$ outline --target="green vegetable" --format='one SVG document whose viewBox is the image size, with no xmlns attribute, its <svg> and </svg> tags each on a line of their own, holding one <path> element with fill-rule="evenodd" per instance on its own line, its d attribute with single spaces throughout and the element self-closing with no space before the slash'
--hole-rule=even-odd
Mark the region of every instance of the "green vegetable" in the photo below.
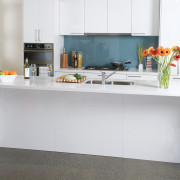
<svg viewBox="0 0 180 180">
<path fill-rule="evenodd" d="M 2 72 L 0 72 L 0 76 L 6 75 Z"/>
<path fill-rule="evenodd" d="M 76 73 L 75 75 L 74 73 L 74 78 L 75 76 L 77 80 L 81 80 L 82 78 L 82 76 L 80 74 Z"/>
</svg>

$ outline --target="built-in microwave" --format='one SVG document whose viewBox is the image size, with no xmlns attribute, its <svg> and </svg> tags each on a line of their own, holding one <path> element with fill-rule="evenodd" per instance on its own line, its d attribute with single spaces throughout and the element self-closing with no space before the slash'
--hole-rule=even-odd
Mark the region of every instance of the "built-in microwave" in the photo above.
<svg viewBox="0 0 180 180">
<path fill-rule="evenodd" d="M 54 75 L 54 44 L 50 43 L 42 44 L 44 43 L 25 43 L 24 46 L 24 62 L 25 64 L 25 59 L 28 58 L 28 61 L 30 65 L 32 64 L 36 64 L 37 67 L 41 67 L 46 66 L 49 64 L 52 64 L 53 66 L 53 70 L 51 74 L 52 75 Z"/>
</svg>

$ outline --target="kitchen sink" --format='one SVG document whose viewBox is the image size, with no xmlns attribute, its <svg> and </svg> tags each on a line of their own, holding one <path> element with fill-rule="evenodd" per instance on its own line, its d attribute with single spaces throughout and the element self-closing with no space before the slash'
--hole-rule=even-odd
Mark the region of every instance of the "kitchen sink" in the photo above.
<svg viewBox="0 0 180 180">
<path fill-rule="evenodd" d="M 106 81 L 106 85 L 134 85 L 134 82 L 130 81 Z M 85 84 L 100 84 L 98 85 L 102 84 L 102 81 L 101 80 L 90 80 L 85 82 L 87 83 Z"/>
<path fill-rule="evenodd" d="M 113 85 L 134 85 L 134 82 L 130 81 L 126 82 L 127 81 L 113 81 Z"/>
<path fill-rule="evenodd" d="M 100 80 L 94 80 L 90 81 L 87 81 L 86 84 L 102 84 L 102 81 Z M 111 85 L 113 83 L 110 81 L 106 81 L 107 86 L 108 85 Z"/>
</svg>

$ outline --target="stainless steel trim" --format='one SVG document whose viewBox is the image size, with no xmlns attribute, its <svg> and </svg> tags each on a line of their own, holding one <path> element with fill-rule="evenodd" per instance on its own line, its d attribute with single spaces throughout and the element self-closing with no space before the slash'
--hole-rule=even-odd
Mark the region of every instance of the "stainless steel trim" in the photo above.
<svg viewBox="0 0 180 180">
<path fill-rule="evenodd" d="M 47 50 L 39 50 L 35 49 L 37 50 L 24 50 L 24 52 L 25 52 L 38 53 L 36 52 L 40 53 L 51 52 L 49 53 L 53 52 L 53 49 Z"/>
<path fill-rule="evenodd" d="M 117 35 L 126 36 L 131 36 L 131 33 L 84 33 L 84 35 L 88 36 L 89 35 L 94 36 L 92 35 L 105 36 L 119 36 Z"/>
<path fill-rule="evenodd" d="M 71 33 L 69 34 L 76 35 L 83 35 L 85 33 Z"/>
<path fill-rule="evenodd" d="M 137 35 L 146 35 L 146 33 L 132 33 L 132 36 Z"/>
</svg>

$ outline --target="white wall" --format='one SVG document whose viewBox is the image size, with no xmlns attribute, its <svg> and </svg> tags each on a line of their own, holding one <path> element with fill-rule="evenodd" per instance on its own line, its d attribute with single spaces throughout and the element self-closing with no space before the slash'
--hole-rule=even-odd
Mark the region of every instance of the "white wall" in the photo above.
<svg viewBox="0 0 180 180">
<path fill-rule="evenodd" d="M 15 69 L 18 73 L 18 74 L 22 74 L 23 70 L 23 53 L 22 32 L 22 0 L 0 0 L 0 70 L 8 69 L 9 70 Z"/>
</svg>

